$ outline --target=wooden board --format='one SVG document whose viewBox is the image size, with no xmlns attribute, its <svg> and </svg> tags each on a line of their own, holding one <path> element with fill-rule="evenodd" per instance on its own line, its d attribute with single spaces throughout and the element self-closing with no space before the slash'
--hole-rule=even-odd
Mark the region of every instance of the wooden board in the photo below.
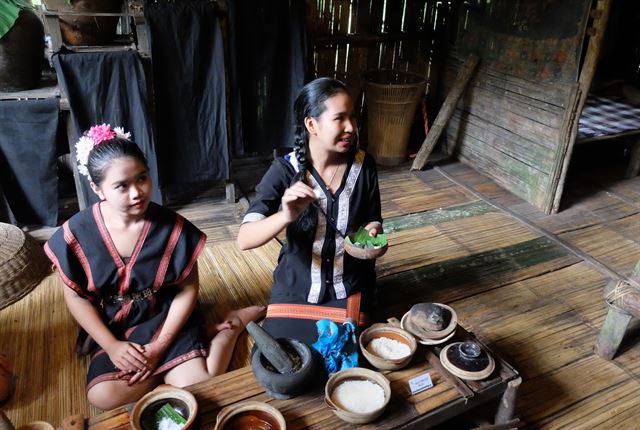
<svg viewBox="0 0 640 430">
<path fill-rule="evenodd" d="M 544 84 L 520 78 L 492 69 L 491 65 L 481 62 L 475 76 L 469 84 L 447 129 L 446 149 L 450 154 L 454 154 L 480 172 L 515 194 L 547 212 L 551 211 L 563 161 L 568 145 L 568 132 L 572 119 L 570 114 L 577 101 L 577 84 Z M 462 65 L 462 59 L 454 53 L 447 60 L 448 67 L 444 70 L 444 93 L 454 84 L 453 78 Z"/>
</svg>

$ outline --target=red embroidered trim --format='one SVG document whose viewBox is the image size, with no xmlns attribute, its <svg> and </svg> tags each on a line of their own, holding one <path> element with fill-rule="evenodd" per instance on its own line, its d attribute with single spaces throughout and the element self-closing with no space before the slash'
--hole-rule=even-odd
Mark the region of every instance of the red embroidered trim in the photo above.
<svg viewBox="0 0 640 430">
<path fill-rule="evenodd" d="M 175 367 L 180 364 L 197 357 L 205 357 L 209 354 L 206 349 L 195 349 L 191 351 L 175 358 L 159 367 L 153 374 L 156 375 L 167 371 Z"/>
<path fill-rule="evenodd" d="M 360 302 L 360 293 L 356 293 L 348 298 L 347 303 L 347 309 L 329 307 L 325 307 L 317 305 L 291 304 L 270 304 L 267 309 L 267 318 L 285 318 L 313 320 L 328 319 L 342 324 L 349 317 L 354 319 L 359 326 L 365 325 L 367 318 L 364 313 L 359 312 Z M 347 310 L 351 307 L 351 311 Z"/>
<path fill-rule="evenodd" d="M 86 292 L 76 283 L 66 276 L 66 275 L 61 269 L 59 261 L 56 256 L 52 251 L 47 243 L 44 244 L 44 250 L 47 255 L 57 269 L 60 276 L 65 285 L 66 285 L 77 293 L 82 296 L 86 296 Z"/>
<path fill-rule="evenodd" d="M 188 265 L 184 270 L 182 274 L 174 284 L 178 284 L 182 282 L 190 275 L 193 268 L 206 243 L 206 236 L 203 232 L 201 234 L 200 240 L 194 252 Z"/>
<path fill-rule="evenodd" d="M 62 227 L 63 229 L 65 242 L 66 242 L 78 259 L 87 277 L 88 284 L 86 289 L 91 292 L 95 292 L 96 288 L 93 279 L 90 264 L 81 246 L 70 229 L 68 222 L 65 222 Z"/>
<path fill-rule="evenodd" d="M 184 225 L 184 220 L 181 216 L 177 216 L 175 223 L 160 263 L 158 269 L 153 285 L 154 290 L 158 290 L 164 281 L 170 260 L 178 241 Z"/>
</svg>

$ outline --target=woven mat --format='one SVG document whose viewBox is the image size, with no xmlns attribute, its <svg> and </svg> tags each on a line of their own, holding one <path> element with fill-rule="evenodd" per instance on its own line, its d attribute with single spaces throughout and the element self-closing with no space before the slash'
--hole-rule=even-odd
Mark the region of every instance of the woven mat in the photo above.
<svg viewBox="0 0 640 430">
<path fill-rule="evenodd" d="M 16 427 L 38 420 L 47 420 L 58 427 L 64 417 L 80 413 L 90 417 L 100 412 L 87 403 L 85 391 L 87 361 L 78 357 L 74 350 L 77 327 L 65 305 L 62 293 L 64 286 L 55 273 L 45 278 L 26 298 L 0 311 L 0 349 L 13 361 L 18 378 L 15 394 L 3 409 Z M 199 260 L 200 290 L 200 303 L 209 322 L 219 320 L 229 310 L 253 304 L 266 304 L 272 281 L 272 273 L 276 263 L 280 246 L 275 240 L 257 250 L 240 252 L 234 240 L 206 247 Z M 248 363 L 250 347 L 247 335 L 243 334 L 240 338 L 230 369 L 241 367 Z"/>
</svg>

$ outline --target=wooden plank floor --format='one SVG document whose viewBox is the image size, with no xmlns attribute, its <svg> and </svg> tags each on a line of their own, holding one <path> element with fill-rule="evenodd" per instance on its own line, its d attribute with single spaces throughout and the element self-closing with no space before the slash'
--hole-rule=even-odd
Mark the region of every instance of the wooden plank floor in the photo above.
<svg viewBox="0 0 640 430">
<path fill-rule="evenodd" d="M 516 412 L 526 428 L 617 429 L 635 428 L 635 418 L 640 411 L 640 341 L 627 340 L 615 361 L 605 361 L 592 354 L 592 347 L 607 310 L 601 294 L 610 274 L 628 274 L 640 257 L 640 178 L 600 182 L 594 177 L 568 185 L 561 213 L 547 216 L 459 162 L 411 174 L 406 166 L 379 169 L 383 214 L 391 246 L 387 254 L 378 261 L 377 317 L 401 316 L 415 301 L 440 301 L 454 306 L 462 323 L 493 348 L 507 355 L 523 376 Z M 84 363 L 71 353 L 76 329 L 62 302 L 60 281 L 53 274 L 25 299 L 0 312 L 0 349 L 14 357 L 20 377 L 18 391 L 3 410 L 18 426 L 42 418 L 59 425 L 63 417 L 73 413 L 96 414 L 84 397 Z M 227 309 L 266 301 L 280 246 L 276 240 L 257 250 L 240 253 L 234 241 L 246 203 L 226 204 L 220 195 L 208 195 L 191 202 L 170 204 L 208 234 L 207 246 L 199 262 L 201 286 L 201 306 L 209 320 L 220 319 Z M 246 336 L 242 338 L 231 368 L 245 365 L 250 345 Z M 51 347 L 51 331 L 46 323 L 48 317 L 53 323 L 55 352 Z M 35 366 L 25 360 L 32 351 L 37 351 Z M 31 314 L 42 315 L 42 321 L 27 318 Z"/>
</svg>

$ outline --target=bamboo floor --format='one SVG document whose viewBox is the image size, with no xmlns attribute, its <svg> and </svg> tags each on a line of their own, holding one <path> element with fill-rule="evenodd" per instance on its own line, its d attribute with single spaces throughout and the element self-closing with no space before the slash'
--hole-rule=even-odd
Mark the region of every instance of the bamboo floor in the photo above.
<svg viewBox="0 0 640 430">
<path fill-rule="evenodd" d="M 408 166 L 379 169 L 385 230 L 389 233 L 390 249 L 378 262 L 378 319 L 401 315 L 417 301 L 440 301 L 455 307 L 461 323 L 494 349 L 505 355 L 523 376 L 516 411 L 523 428 L 618 429 L 637 428 L 636 417 L 640 415 L 640 344 L 637 325 L 612 362 L 601 359 L 591 351 L 607 310 L 601 292 L 609 277 L 629 274 L 640 256 L 640 177 L 629 180 L 600 180 L 595 176 L 568 185 L 561 213 L 546 215 L 461 163 L 450 163 L 421 172 L 408 173 Z M 76 328 L 62 301 L 61 284 L 54 273 L 23 300 L 0 311 L 0 350 L 8 354 L 16 365 L 18 376 L 17 392 L 3 409 L 16 426 L 42 418 L 58 425 L 65 416 L 79 412 L 87 416 L 100 412 L 87 405 L 84 389 L 86 363 L 72 353 Z M 220 319 L 227 310 L 255 303 L 266 303 L 280 245 L 276 239 L 259 249 L 241 253 L 235 244 L 235 236 L 246 202 L 226 205 L 221 198 L 205 198 L 189 204 L 172 206 L 208 233 L 207 247 L 199 261 L 201 306 L 210 321 Z M 246 364 L 250 345 L 246 336 L 241 337 L 231 368 Z"/>
</svg>

